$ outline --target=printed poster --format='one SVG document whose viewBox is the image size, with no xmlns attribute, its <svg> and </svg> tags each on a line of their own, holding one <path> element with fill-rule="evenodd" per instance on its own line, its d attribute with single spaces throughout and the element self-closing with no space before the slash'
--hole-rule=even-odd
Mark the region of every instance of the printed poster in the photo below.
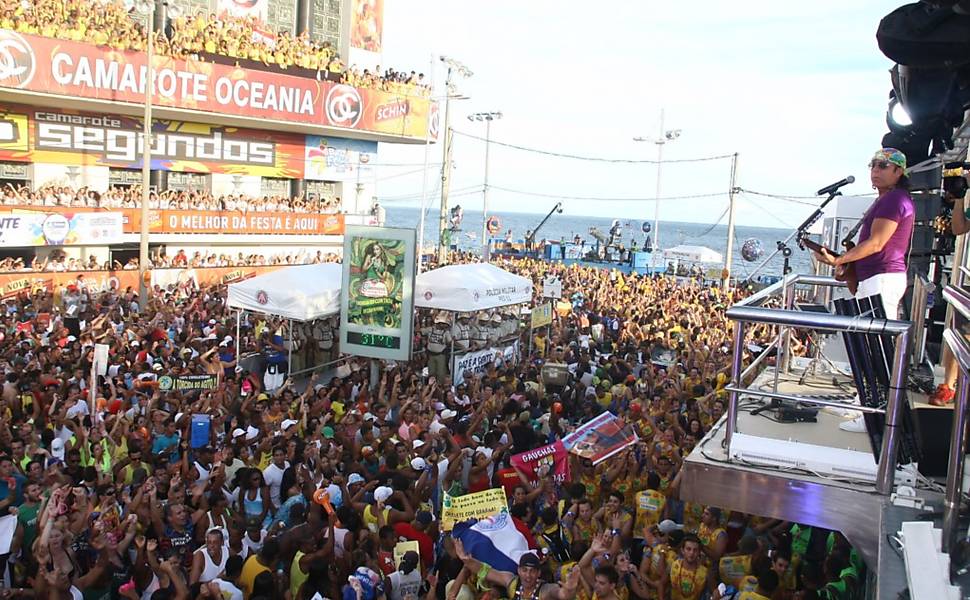
<svg viewBox="0 0 970 600">
<path fill-rule="evenodd" d="M 484 518 L 502 512 L 508 512 L 508 506 L 505 491 L 501 488 L 493 488 L 479 492 L 458 496 L 451 496 L 445 493 L 442 504 L 441 531 L 451 531 L 455 524 L 469 520 Z"/>
<path fill-rule="evenodd" d="M 397 360 L 408 360 L 410 355 L 415 267 L 415 231 L 411 229 L 397 229 L 377 227 L 349 226 L 345 235 L 342 285 L 345 292 L 341 297 L 341 351 L 359 356 Z"/>
<path fill-rule="evenodd" d="M 122 243 L 123 239 L 123 214 L 119 212 L 45 212 L 21 211 L 20 212 L 0 213 L 0 247 L 64 246 L 73 245 L 96 245 Z"/>
<path fill-rule="evenodd" d="M 573 432 L 563 437 L 562 442 L 565 448 L 571 453 L 592 461 L 594 465 L 599 463 L 637 442 L 638 438 L 632 427 L 621 419 L 609 412 L 604 412 L 592 420 L 582 425 Z"/>
<path fill-rule="evenodd" d="M 518 359 L 519 349 L 519 342 L 515 341 L 507 346 L 474 351 L 459 355 L 455 355 L 452 360 L 453 386 L 463 383 L 466 373 L 480 375 L 485 373 L 492 364 L 498 366 L 515 363 Z"/>
<path fill-rule="evenodd" d="M 511 464 L 524 474 L 531 483 L 537 485 L 541 480 L 551 477 L 555 483 L 560 484 L 570 479 L 570 472 L 568 454 L 561 440 L 558 440 L 554 443 L 511 456 Z"/>
</svg>

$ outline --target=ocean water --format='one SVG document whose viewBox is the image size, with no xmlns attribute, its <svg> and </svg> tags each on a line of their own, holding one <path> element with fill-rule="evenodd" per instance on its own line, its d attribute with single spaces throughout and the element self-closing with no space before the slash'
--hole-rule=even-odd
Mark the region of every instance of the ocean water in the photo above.
<svg viewBox="0 0 970 600">
<path fill-rule="evenodd" d="M 553 214 L 537 234 L 536 241 L 565 239 L 570 242 L 576 234 L 587 240 L 587 246 L 595 242 L 588 232 L 592 226 L 607 234 L 614 218 L 620 219 L 623 229 L 621 239 L 624 246 L 630 247 L 632 238 L 642 247 L 646 235 L 641 230 L 642 220 L 628 221 L 619 216 L 597 217 L 563 214 Z M 746 277 L 776 248 L 776 243 L 791 234 L 791 230 L 759 227 L 749 227 L 739 223 L 735 228 L 734 256 L 732 269 L 736 277 Z M 706 246 L 724 255 L 727 244 L 727 226 L 660 221 L 660 244 L 663 249 L 682 244 Z M 514 240 L 521 240 L 527 231 L 535 228 L 545 215 L 507 212 L 492 213 L 500 218 L 502 235 L 511 228 Z M 465 210 L 458 245 L 464 249 L 477 250 L 481 245 L 482 212 Z M 386 206 L 386 225 L 390 227 L 418 227 L 420 212 L 418 207 Z M 790 263 L 794 272 L 811 273 L 811 254 L 791 244 L 792 252 Z M 765 254 L 755 262 L 745 262 L 740 252 L 743 242 L 752 238 L 760 240 Z M 430 245 L 437 240 L 438 212 L 433 208 L 425 214 L 425 244 Z M 781 275 L 783 266 L 783 259 L 780 253 L 760 271 L 758 275 Z"/>
</svg>

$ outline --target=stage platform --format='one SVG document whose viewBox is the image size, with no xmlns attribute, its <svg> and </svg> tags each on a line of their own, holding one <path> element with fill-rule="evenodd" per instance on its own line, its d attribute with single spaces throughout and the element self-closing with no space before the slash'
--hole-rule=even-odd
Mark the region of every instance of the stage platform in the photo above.
<svg viewBox="0 0 970 600">
<path fill-rule="evenodd" d="M 813 421 L 781 422 L 779 408 L 768 408 L 755 415 L 751 412 L 769 403 L 764 398 L 741 394 L 736 427 L 731 449 L 725 448 L 725 415 L 685 460 L 681 494 L 684 499 L 743 512 L 841 531 L 859 551 L 875 575 L 869 587 L 878 591 L 873 598 L 892 598 L 907 586 L 903 561 L 889 546 L 885 533 L 895 533 L 902 521 L 925 518 L 927 512 L 893 506 L 888 497 L 875 492 L 875 463 L 868 434 L 840 430 L 839 424 L 851 418 L 838 409 L 818 407 Z M 793 358 L 790 373 L 779 375 L 777 393 L 846 402 L 846 409 L 851 410 L 855 392 L 846 364 L 836 360 L 798 382 L 809 361 Z M 775 370 L 769 367 L 746 388 L 772 391 L 775 383 Z M 930 407 L 924 394 L 910 390 L 907 398 L 912 408 L 922 410 L 930 408 L 942 415 L 951 409 Z M 941 511 L 943 501 L 939 494 L 919 492 L 930 507 Z M 833 338 L 825 355 L 838 357 L 838 338 Z M 948 429 L 937 432 L 938 439 L 949 439 Z M 810 408 L 804 403 L 799 410 Z"/>
</svg>

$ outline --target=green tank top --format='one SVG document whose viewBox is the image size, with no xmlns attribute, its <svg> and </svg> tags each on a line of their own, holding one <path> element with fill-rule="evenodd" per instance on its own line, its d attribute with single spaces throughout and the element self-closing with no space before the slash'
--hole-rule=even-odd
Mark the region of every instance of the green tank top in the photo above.
<svg viewBox="0 0 970 600">
<path fill-rule="evenodd" d="M 303 572 L 300 566 L 300 559 L 306 554 L 301 551 L 297 551 L 291 564 L 290 579 L 290 589 L 291 597 L 295 600 L 299 598 L 299 592 L 302 586 L 309 576 L 309 572 Z"/>
</svg>

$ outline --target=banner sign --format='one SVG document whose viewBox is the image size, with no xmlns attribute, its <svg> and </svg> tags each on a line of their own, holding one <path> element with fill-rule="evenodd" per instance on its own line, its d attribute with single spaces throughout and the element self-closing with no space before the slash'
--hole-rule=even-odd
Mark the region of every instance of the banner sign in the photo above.
<svg viewBox="0 0 970 600">
<path fill-rule="evenodd" d="M 341 235 L 344 230 L 344 214 L 255 212 L 192 210 L 151 210 L 149 228 L 151 233 L 185 234 L 244 234 L 289 235 Z M 96 218 L 105 215 L 117 215 L 121 220 L 122 232 L 126 234 L 140 234 L 141 215 L 139 209 L 115 209 L 110 214 L 99 209 L 43 207 L 43 213 L 64 215 L 68 219 L 82 215 L 92 215 L 84 218 L 97 222 Z M 29 206 L 16 211 L 16 216 L 33 214 Z M 113 241 L 99 241 L 95 243 L 119 243 L 124 240 L 112 238 Z M 0 211 L 0 219 L 9 215 Z M 93 242 L 74 242 L 89 244 Z"/>
<path fill-rule="evenodd" d="M 453 385 L 460 385 L 464 380 L 466 372 L 477 375 L 483 375 L 493 363 L 497 366 L 508 364 L 513 364 L 517 361 L 519 353 L 519 342 L 515 341 L 507 346 L 474 351 L 454 356 L 452 362 Z"/>
<path fill-rule="evenodd" d="M 252 19 L 260 23 L 265 22 L 267 18 L 268 6 L 268 0 L 218 0 L 217 5 L 217 14 L 220 16 L 228 14 L 233 17 Z"/>
<path fill-rule="evenodd" d="M 217 389 L 218 379 L 217 375 L 207 375 L 182 375 L 174 376 L 164 375 L 158 378 L 158 388 L 162 391 L 184 391 L 207 390 Z"/>
<path fill-rule="evenodd" d="M 351 16 L 350 47 L 374 53 L 382 53 L 382 44 L 384 0 L 352 0 L 351 5 L 352 12 Z"/>
<path fill-rule="evenodd" d="M 542 296 L 545 298 L 558 299 L 562 299 L 562 282 L 556 275 L 550 275 L 543 278 L 543 287 Z"/>
<path fill-rule="evenodd" d="M 425 140 L 432 102 L 424 96 L 401 94 L 267 71 L 251 70 L 215 63 L 157 55 L 152 62 L 156 78 L 154 103 L 158 107 L 189 110 L 272 121 L 294 122 L 394 135 Z M 0 72 L 0 87 L 75 98 L 143 104 L 148 69 L 144 52 L 119 51 L 83 43 L 0 30 L 0 47 L 4 48 L 4 67 Z M 231 0 L 240 4 L 253 3 Z"/>
<path fill-rule="evenodd" d="M 536 329 L 551 324 L 552 320 L 552 302 L 548 302 L 541 305 L 534 307 L 531 312 L 531 328 Z"/>
<path fill-rule="evenodd" d="M 563 437 L 562 442 L 564 446 L 569 452 L 592 461 L 594 465 L 604 460 L 637 442 L 638 438 L 633 428 L 610 412 L 604 412 L 592 420 L 582 425 L 574 431 Z"/>
<path fill-rule="evenodd" d="M 563 253 L 563 258 L 569 260 L 580 260 L 584 258 L 585 250 L 585 246 L 583 245 L 572 243 L 565 243 Z"/>
<path fill-rule="evenodd" d="M 64 246 L 75 245 L 96 245 L 121 243 L 123 239 L 123 214 L 116 212 L 26 212 L 0 213 L 0 247 Z"/>
<path fill-rule="evenodd" d="M 542 480 L 551 476 L 555 483 L 560 484 L 570 479 L 570 472 L 568 455 L 562 441 L 558 440 L 554 443 L 511 456 L 511 464 L 525 475 L 532 484 L 536 485 Z"/>
<path fill-rule="evenodd" d="M 114 290 L 138 289 L 139 279 L 137 270 L 117 271 L 30 272 L 12 272 L 0 273 L 0 299 L 41 291 L 51 293 L 57 288 L 69 285 L 77 285 L 95 293 Z M 199 288 L 230 283 L 226 279 L 230 277 L 244 279 L 280 268 L 286 265 L 226 267 L 182 269 L 151 269 L 152 284 L 166 287 L 173 283 L 183 283 L 191 279 Z"/>
<path fill-rule="evenodd" d="M 445 492 L 442 503 L 441 531 L 449 531 L 453 529 L 454 525 L 471 519 L 481 519 L 502 512 L 508 512 L 507 499 L 503 488 L 493 488 L 479 492 L 458 496 L 451 496 Z"/>
<path fill-rule="evenodd" d="M 402 229 L 360 226 L 347 226 L 344 238 L 342 288 L 346 292 L 341 294 L 341 351 L 353 355 L 392 360 L 409 360 L 411 348 L 416 235 L 414 229 Z"/>
<path fill-rule="evenodd" d="M 254 130 L 227 126 L 167 120 L 153 120 L 152 155 L 152 170 L 204 173 L 221 173 L 295 179 L 303 178 L 305 136 L 291 133 Z M 89 113 L 59 109 L 33 110 L 29 107 L 13 105 L 6 108 L 6 117 L 26 115 L 30 129 L 9 134 L 29 141 L 27 152 L 15 152 L 4 158 L 40 163 L 55 163 L 88 166 L 104 166 L 128 169 L 141 169 L 143 154 L 143 119 L 125 116 Z M 0 156 L 4 156 L 4 147 L 0 145 Z M 0 135 L 0 142 L 10 140 Z"/>
<path fill-rule="evenodd" d="M 377 154 L 377 142 L 334 138 L 311 135 L 306 135 L 304 166 L 304 178 L 310 180 L 343 181 L 365 181 L 374 177 L 374 169 L 371 165 Z"/>
</svg>

